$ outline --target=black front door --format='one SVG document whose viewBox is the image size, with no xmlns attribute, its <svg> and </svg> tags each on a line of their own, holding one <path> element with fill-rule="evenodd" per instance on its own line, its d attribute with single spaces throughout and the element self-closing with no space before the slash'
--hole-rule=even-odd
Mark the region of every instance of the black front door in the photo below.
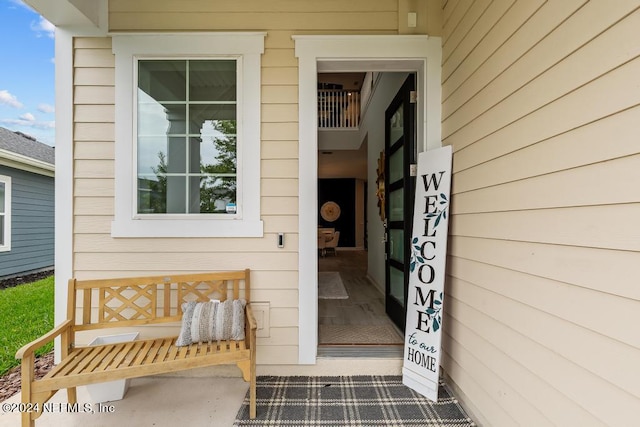
<svg viewBox="0 0 640 427">
<path fill-rule="evenodd" d="M 404 332 L 406 317 L 406 304 L 409 274 L 409 248 L 408 241 L 411 235 L 415 178 L 410 176 L 410 165 L 416 163 L 416 150 L 415 101 L 412 103 L 412 94 L 415 94 L 415 75 L 411 73 L 385 112 L 385 206 L 386 211 L 385 230 L 385 242 L 386 262 L 385 267 L 386 283 L 385 302 L 387 315 Z"/>
</svg>

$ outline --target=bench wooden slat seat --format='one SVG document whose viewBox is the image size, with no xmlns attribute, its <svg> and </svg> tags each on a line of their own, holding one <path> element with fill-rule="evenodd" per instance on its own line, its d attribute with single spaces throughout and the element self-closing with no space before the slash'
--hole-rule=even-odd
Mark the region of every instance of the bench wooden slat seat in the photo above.
<svg viewBox="0 0 640 427">
<path fill-rule="evenodd" d="M 189 368 L 194 368 L 215 365 L 220 360 L 226 363 L 242 360 L 248 358 L 245 341 L 227 341 L 207 343 L 197 343 L 184 347 L 174 346 L 175 337 L 90 347 L 75 348 L 64 361 L 57 365 L 44 377 L 33 384 L 32 391 L 36 392 L 73 387 L 102 382 L 166 373 L 184 369 L 184 364 L 188 362 Z"/>
<path fill-rule="evenodd" d="M 52 331 L 20 349 L 15 357 L 22 359 L 22 403 L 42 404 L 58 390 L 67 388 L 69 403 L 76 403 L 76 386 L 179 371 L 215 365 L 235 363 L 241 369 L 244 380 L 250 382 L 250 416 L 254 419 L 256 410 L 255 381 L 255 347 L 257 326 L 250 305 L 249 269 L 243 271 L 186 275 L 82 281 L 69 280 L 68 319 Z M 247 301 L 245 309 L 245 339 L 204 342 L 179 347 L 175 345 L 177 336 L 137 340 L 128 342 L 83 347 L 74 345 L 76 332 L 127 326 L 144 326 L 180 321 L 182 314 L 179 306 L 185 301 L 208 301 L 212 298 L 221 300 L 243 298 Z M 34 380 L 34 351 L 59 336 L 61 337 L 62 361 L 40 380 Z M 22 413 L 22 427 L 32 426 L 41 413 Z M 82 306 L 76 307 L 77 301 L 82 301 Z"/>
</svg>

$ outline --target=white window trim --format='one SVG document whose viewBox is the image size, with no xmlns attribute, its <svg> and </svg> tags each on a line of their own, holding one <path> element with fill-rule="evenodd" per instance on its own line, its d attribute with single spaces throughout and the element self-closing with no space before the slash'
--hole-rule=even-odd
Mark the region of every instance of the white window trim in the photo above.
<svg viewBox="0 0 640 427">
<path fill-rule="evenodd" d="M 263 237 L 263 223 L 260 219 L 260 153 L 261 55 L 264 51 L 264 33 L 253 32 L 248 33 L 235 33 L 123 34 L 113 35 L 113 51 L 115 55 L 115 140 L 115 215 L 111 231 L 112 237 Z M 137 192 L 135 162 L 136 147 L 134 96 L 137 85 L 135 81 L 136 58 L 153 57 L 187 59 L 237 57 L 241 76 L 238 82 L 238 174 L 237 215 L 167 215 L 148 217 L 137 214 Z"/>
<path fill-rule="evenodd" d="M 5 183 L 5 196 L 4 194 L 5 204 L 4 208 L 5 212 L 1 218 L 0 216 L 0 221 L 4 221 L 4 244 L 0 244 L 0 252 L 7 252 L 11 250 L 11 206 L 12 198 L 11 177 L 2 175 L 0 175 L 0 183 Z"/>
</svg>

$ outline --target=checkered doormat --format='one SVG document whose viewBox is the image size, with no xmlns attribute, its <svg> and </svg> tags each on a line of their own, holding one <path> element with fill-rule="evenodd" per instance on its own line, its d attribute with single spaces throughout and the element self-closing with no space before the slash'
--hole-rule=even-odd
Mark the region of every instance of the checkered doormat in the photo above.
<svg viewBox="0 0 640 427">
<path fill-rule="evenodd" d="M 249 420 L 249 398 L 247 394 L 233 426 L 334 426 L 366 427 L 389 426 L 401 427 L 408 426 L 426 426 L 466 427 L 475 425 L 444 385 L 440 385 L 438 403 L 432 402 L 402 384 L 402 378 L 398 376 L 352 376 L 330 377 L 284 377 L 260 376 L 257 380 L 257 417 L 253 420 Z"/>
</svg>

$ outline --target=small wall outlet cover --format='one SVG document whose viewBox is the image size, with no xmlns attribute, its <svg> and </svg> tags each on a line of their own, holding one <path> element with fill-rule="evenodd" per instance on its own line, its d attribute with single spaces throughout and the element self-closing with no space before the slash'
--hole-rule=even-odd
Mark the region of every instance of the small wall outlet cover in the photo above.
<svg viewBox="0 0 640 427">
<path fill-rule="evenodd" d="M 417 25 L 417 13 L 415 12 L 409 12 L 408 15 L 408 27 L 413 28 L 415 28 Z"/>
<path fill-rule="evenodd" d="M 278 233 L 277 238 L 277 244 L 278 248 L 284 248 L 284 233 Z"/>
<path fill-rule="evenodd" d="M 270 337 L 270 302 L 251 302 L 252 310 L 256 319 L 257 325 L 256 337 Z"/>
</svg>

